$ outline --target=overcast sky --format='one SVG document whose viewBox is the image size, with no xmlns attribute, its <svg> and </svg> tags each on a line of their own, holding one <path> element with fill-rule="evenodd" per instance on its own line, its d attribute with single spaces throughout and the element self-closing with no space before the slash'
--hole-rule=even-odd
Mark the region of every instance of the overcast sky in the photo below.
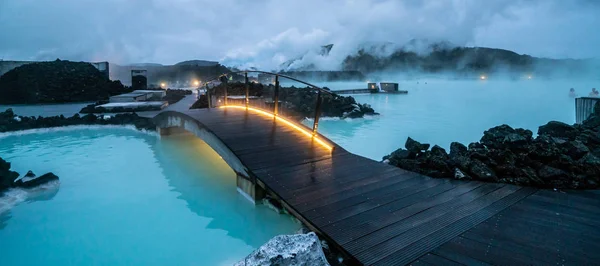
<svg viewBox="0 0 600 266">
<path fill-rule="evenodd" d="M 169 64 L 189 59 L 218 60 L 230 65 L 255 66 L 267 70 L 314 47 L 331 43 L 336 45 L 329 60 L 323 63 L 334 67 L 346 55 L 355 51 L 357 46 L 366 42 L 385 42 L 404 43 L 412 39 L 446 40 L 458 45 L 496 47 L 537 56 L 560 58 L 577 58 L 600 57 L 600 1 L 593 0 L 330 0 L 53 0 L 0 0 L 0 58 L 7 60 L 43 60 L 62 59 L 92 61 L 109 61 L 117 63 L 151 62 Z"/>
</svg>

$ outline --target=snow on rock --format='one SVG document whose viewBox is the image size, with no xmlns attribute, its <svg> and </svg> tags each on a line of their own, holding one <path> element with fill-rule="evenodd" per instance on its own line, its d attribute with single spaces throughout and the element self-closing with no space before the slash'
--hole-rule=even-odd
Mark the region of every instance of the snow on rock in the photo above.
<svg viewBox="0 0 600 266">
<path fill-rule="evenodd" d="M 322 250 L 322 247 L 319 239 L 313 231 L 307 234 L 285 235 L 280 235 L 273 238 L 249 255 L 244 259 L 236 264 L 236 266 L 281 265 L 329 265 Z"/>
</svg>

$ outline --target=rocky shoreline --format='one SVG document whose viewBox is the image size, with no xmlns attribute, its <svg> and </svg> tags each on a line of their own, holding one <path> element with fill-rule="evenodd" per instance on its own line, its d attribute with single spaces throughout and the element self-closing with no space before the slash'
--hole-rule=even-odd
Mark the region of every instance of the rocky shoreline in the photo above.
<svg viewBox="0 0 600 266">
<path fill-rule="evenodd" d="M 384 157 L 384 162 L 404 169 L 437 178 L 451 178 L 463 180 L 475 180 L 506 183 L 544 188 L 567 189 L 600 189 L 600 103 L 597 103 L 593 114 L 580 125 L 570 125 L 560 122 L 552 121 L 538 128 L 538 136 L 534 138 L 532 131 L 519 128 L 514 129 L 507 125 L 498 126 L 485 131 L 480 141 L 471 143 L 467 146 L 457 142 L 451 143 L 449 153 L 444 149 L 436 145 L 429 149 L 430 144 L 422 144 L 410 138 L 407 139 L 404 149 L 399 149 Z"/>
<path fill-rule="evenodd" d="M 279 99 L 282 103 L 279 108 L 287 114 L 302 119 L 308 117 L 314 117 L 317 94 L 315 90 L 310 88 L 297 88 L 293 87 L 281 87 L 279 93 Z M 322 93 L 323 100 L 321 114 L 324 117 L 353 118 L 360 118 L 366 115 L 379 115 L 370 105 L 357 103 L 355 99 L 351 96 L 342 96 L 334 93 L 332 94 Z M 265 100 L 274 100 L 270 98 L 275 89 L 275 85 L 267 85 L 252 83 L 249 86 L 249 96 L 265 97 Z M 229 96 L 236 95 L 245 95 L 245 84 L 240 82 L 236 82 L 227 84 L 227 92 Z M 192 109 L 203 108 L 208 108 L 208 101 L 206 97 L 201 95 L 198 101 L 193 104 Z M 211 89 L 212 93 L 218 96 L 224 95 L 224 88 L 222 84 Z"/>
<path fill-rule="evenodd" d="M 91 114 L 80 116 L 78 113 L 71 117 L 58 116 L 46 117 L 33 117 L 19 116 L 15 115 L 11 108 L 5 111 L 0 113 L 0 133 L 5 132 L 24 130 L 42 128 L 61 127 L 65 126 L 84 125 L 132 125 L 141 130 L 148 130 L 152 131 L 156 130 L 155 126 L 150 118 L 141 117 L 134 113 L 117 114 L 113 116 L 99 116 Z"/>
</svg>

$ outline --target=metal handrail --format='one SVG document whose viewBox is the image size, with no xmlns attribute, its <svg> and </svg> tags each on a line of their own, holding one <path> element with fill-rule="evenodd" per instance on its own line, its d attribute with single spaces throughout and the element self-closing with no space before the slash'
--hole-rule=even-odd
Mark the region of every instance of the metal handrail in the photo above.
<svg viewBox="0 0 600 266">
<path fill-rule="evenodd" d="M 238 71 L 226 73 L 221 74 L 216 77 L 215 77 L 204 82 L 206 84 L 210 82 L 218 80 L 221 76 L 223 76 L 244 73 L 255 73 L 272 75 L 281 77 L 295 81 L 311 87 L 320 91 L 322 91 L 331 95 L 335 94 L 334 93 L 328 90 L 326 90 L 320 87 L 310 83 L 294 78 L 290 76 L 280 74 L 271 72 L 255 70 L 246 70 L 242 71 Z"/>
<path fill-rule="evenodd" d="M 318 128 L 319 119 L 321 114 L 322 98 L 322 93 L 324 92 L 330 95 L 334 95 L 331 91 L 327 90 L 315 85 L 289 76 L 271 72 L 255 70 L 245 70 L 243 71 L 238 71 L 226 73 L 220 75 L 214 78 L 208 80 L 203 83 L 205 83 L 208 103 L 208 107 L 211 108 L 211 97 L 209 93 L 208 83 L 221 79 L 224 76 L 237 74 L 244 73 L 245 81 L 245 102 L 246 110 L 249 106 L 249 86 L 248 73 L 255 73 L 273 75 L 275 76 L 275 81 L 274 102 L 273 111 L 274 117 L 277 117 L 279 112 L 278 108 L 279 102 L 279 77 L 286 78 L 300 83 L 308 86 L 318 91 L 317 100 L 315 107 L 315 115 L 313 124 L 312 131 L 313 136 L 317 134 Z M 224 98 L 225 105 L 227 105 L 227 82 L 225 78 Z"/>
</svg>

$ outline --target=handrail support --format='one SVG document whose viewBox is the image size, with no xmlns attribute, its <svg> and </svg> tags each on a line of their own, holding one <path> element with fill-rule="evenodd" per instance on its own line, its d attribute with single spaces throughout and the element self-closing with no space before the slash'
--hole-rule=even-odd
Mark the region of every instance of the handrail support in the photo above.
<svg viewBox="0 0 600 266">
<path fill-rule="evenodd" d="M 279 77 L 277 74 L 275 77 L 275 82 L 274 99 L 274 112 L 273 112 L 275 116 L 278 116 L 278 112 L 279 96 Z"/>
<path fill-rule="evenodd" d="M 321 114 L 322 96 L 321 90 L 318 90 L 318 94 L 317 99 L 315 110 L 315 115 L 313 124 L 313 128 L 312 130 L 313 136 L 317 134 L 318 128 L 319 119 Z"/>
<path fill-rule="evenodd" d="M 247 110 L 249 106 L 249 87 L 248 72 L 245 72 L 245 104 Z"/>
</svg>

